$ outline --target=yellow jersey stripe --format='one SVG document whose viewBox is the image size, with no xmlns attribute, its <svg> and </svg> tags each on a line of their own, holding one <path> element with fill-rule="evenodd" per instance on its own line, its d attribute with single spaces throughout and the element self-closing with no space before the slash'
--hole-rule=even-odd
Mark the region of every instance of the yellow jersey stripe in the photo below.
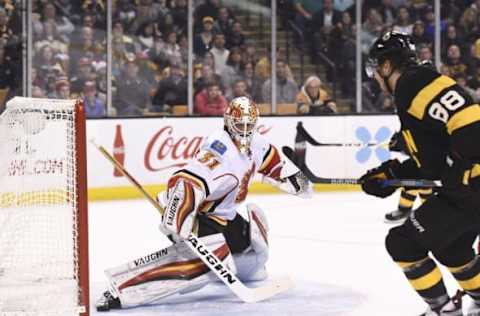
<svg viewBox="0 0 480 316">
<path fill-rule="evenodd" d="M 436 268 L 429 273 L 421 277 L 416 279 L 410 280 L 409 281 L 413 288 L 418 291 L 420 290 L 424 290 L 432 287 L 442 280 L 442 276 L 440 271 L 438 267 L 434 267 Z"/>
<path fill-rule="evenodd" d="M 456 84 L 455 80 L 452 79 L 446 76 L 442 75 L 423 88 L 415 97 L 412 102 L 407 112 L 419 120 L 422 120 L 426 109 L 433 99 L 443 90 Z"/>
<path fill-rule="evenodd" d="M 447 131 L 450 135 L 456 130 L 470 124 L 475 122 L 480 121 L 480 105 L 476 104 L 469 106 L 454 114 L 448 121 L 446 125 L 447 127 Z"/>
<path fill-rule="evenodd" d="M 473 178 L 479 176 L 480 176 L 480 164 L 474 164 L 474 165 L 471 172 L 471 178 Z"/>
<path fill-rule="evenodd" d="M 458 280 L 457 281 L 462 288 L 467 291 L 470 290 L 475 290 L 480 288 L 480 274 L 477 274 L 476 276 L 468 280 L 462 280 L 464 281 Z"/>
</svg>

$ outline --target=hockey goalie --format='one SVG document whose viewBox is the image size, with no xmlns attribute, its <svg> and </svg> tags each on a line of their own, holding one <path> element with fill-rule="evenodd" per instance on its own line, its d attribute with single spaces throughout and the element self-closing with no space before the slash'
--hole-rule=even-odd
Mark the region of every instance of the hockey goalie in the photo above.
<svg viewBox="0 0 480 316">
<path fill-rule="evenodd" d="M 254 102 L 246 97 L 232 99 L 224 114 L 224 126 L 206 139 L 196 156 L 182 169 L 176 171 L 169 179 L 166 191 L 159 193 L 157 199 L 165 210 L 160 226 L 160 231 L 168 236 L 173 243 L 171 246 L 123 265 L 105 270 L 109 286 L 97 302 L 97 311 L 107 311 L 111 309 L 127 308 L 149 304 L 161 303 L 161 299 L 174 294 L 183 294 L 198 290 L 210 282 L 215 281 L 216 277 L 209 269 L 187 246 L 184 241 L 192 231 L 210 249 L 244 282 L 265 280 L 268 276 L 265 267 L 268 257 L 268 225 L 266 217 L 261 208 L 254 204 L 246 204 L 246 219 L 236 211 L 246 199 L 250 182 L 257 172 L 261 174 L 265 182 L 272 184 L 284 191 L 304 198 L 312 196 L 312 185 L 300 171 L 288 176 L 283 175 L 283 162 L 276 148 L 257 132 L 258 109 Z"/>
</svg>

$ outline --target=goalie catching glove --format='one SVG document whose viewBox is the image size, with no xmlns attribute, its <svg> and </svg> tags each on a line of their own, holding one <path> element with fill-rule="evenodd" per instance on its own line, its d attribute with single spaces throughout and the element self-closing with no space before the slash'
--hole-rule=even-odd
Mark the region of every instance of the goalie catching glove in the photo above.
<svg viewBox="0 0 480 316">
<path fill-rule="evenodd" d="M 312 184 L 304 174 L 300 171 L 299 171 L 291 175 L 283 178 L 276 179 L 266 176 L 263 177 L 262 182 L 270 184 L 277 187 L 281 190 L 290 194 L 298 196 L 302 198 L 311 198 L 313 194 L 313 188 Z"/>
</svg>

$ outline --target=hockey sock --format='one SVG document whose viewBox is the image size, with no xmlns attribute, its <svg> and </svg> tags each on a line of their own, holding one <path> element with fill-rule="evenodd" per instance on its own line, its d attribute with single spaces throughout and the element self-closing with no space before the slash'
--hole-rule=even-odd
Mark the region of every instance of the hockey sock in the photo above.
<svg viewBox="0 0 480 316">
<path fill-rule="evenodd" d="M 456 267 L 450 267 L 448 268 L 458 282 L 461 287 L 470 295 L 477 305 L 480 305 L 480 260 L 477 255 L 473 260 L 466 264 L 462 266 Z"/>
<path fill-rule="evenodd" d="M 437 309 L 445 304 L 449 299 L 440 270 L 431 258 L 427 257 L 423 259 L 415 262 L 396 262 L 399 264 L 411 285 L 415 290 L 433 310 Z"/>
<path fill-rule="evenodd" d="M 402 189 L 401 192 L 398 209 L 403 212 L 410 211 L 412 208 L 417 194 L 417 190 L 408 190 Z"/>
</svg>

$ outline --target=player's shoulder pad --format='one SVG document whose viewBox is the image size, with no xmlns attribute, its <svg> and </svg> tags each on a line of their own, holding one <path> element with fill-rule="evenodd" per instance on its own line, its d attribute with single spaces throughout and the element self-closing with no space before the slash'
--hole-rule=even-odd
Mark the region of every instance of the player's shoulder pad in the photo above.
<svg viewBox="0 0 480 316">
<path fill-rule="evenodd" d="M 228 151 L 228 139 L 224 138 L 226 133 L 218 132 L 216 132 L 207 137 L 201 149 L 204 150 L 208 151 L 214 154 L 219 157 L 221 157 L 225 156 Z"/>
</svg>

